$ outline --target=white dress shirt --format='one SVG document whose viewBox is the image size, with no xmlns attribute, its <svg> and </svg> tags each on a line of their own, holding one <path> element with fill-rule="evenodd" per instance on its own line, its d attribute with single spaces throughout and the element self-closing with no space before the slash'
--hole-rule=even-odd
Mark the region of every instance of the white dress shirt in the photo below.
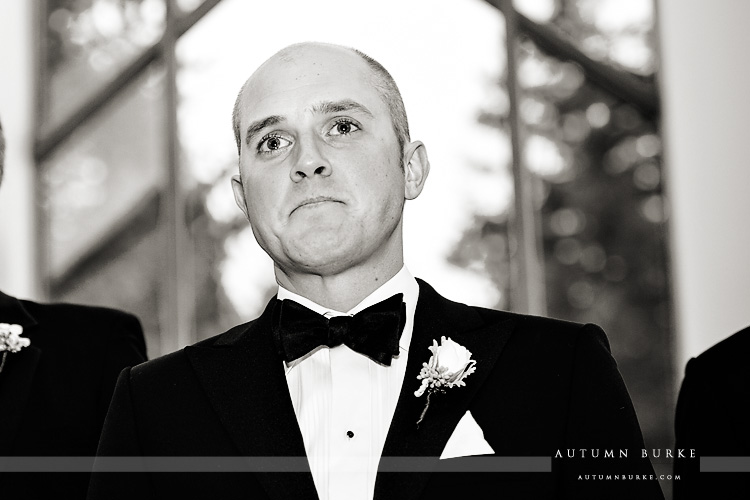
<svg viewBox="0 0 750 500">
<path fill-rule="evenodd" d="M 344 313 L 328 309 L 279 286 L 278 300 L 290 299 L 324 316 L 351 315 L 402 292 L 408 317 L 399 343 L 400 354 L 392 359 L 391 366 L 383 366 L 343 345 L 332 348 L 322 347 L 308 355 L 285 365 L 286 378 L 293 406 L 302 435 L 315 486 L 321 500 L 372 500 L 378 464 L 403 383 L 419 290 L 416 280 L 404 265 L 398 273 L 349 311 Z"/>
</svg>

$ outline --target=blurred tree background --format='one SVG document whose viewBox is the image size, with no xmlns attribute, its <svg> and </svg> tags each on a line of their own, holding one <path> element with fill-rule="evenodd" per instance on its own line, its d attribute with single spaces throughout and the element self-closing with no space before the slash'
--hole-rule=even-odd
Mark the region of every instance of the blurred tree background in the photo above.
<svg viewBox="0 0 750 500">
<path fill-rule="evenodd" d="M 415 233 L 414 255 L 407 263 L 452 299 L 600 325 L 607 331 L 615 357 L 632 395 L 649 448 L 670 447 L 673 400 L 669 258 L 666 241 L 668 214 L 664 197 L 653 1 L 649 0 L 387 0 L 377 3 L 278 1 L 272 8 L 284 18 L 285 30 L 254 15 L 260 2 L 235 0 L 47 0 L 39 3 L 38 128 L 36 151 L 41 181 L 42 269 L 50 298 L 117 306 L 137 313 L 144 322 L 152 358 L 253 317 L 276 290 L 268 259 L 258 248 L 230 193 L 228 179 L 236 170 L 236 155 L 228 121 L 232 101 L 249 68 L 289 42 L 317 38 L 373 51 L 400 82 L 413 128 L 429 147 L 434 172 L 406 235 Z M 400 23 L 417 14 L 423 19 L 418 32 Z M 333 35 L 322 29 L 335 14 L 342 21 Z M 523 237 L 520 219 L 533 231 Z M 369 19 L 367 26 L 346 20 Z"/>
</svg>

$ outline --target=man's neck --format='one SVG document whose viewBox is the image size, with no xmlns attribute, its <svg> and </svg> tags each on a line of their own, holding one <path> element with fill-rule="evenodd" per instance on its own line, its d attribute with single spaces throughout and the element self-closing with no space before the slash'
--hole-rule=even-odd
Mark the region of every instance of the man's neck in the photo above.
<svg viewBox="0 0 750 500">
<path fill-rule="evenodd" d="M 379 268 L 353 268 L 334 275 L 324 276 L 311 274 L 291 273 L 285 272 L 276 267 L 276 278 L 279 285 L 320 305 L 341 312 L 349 311 L 399 272 L 403 266 L 403 259 Z"/>
</svg>

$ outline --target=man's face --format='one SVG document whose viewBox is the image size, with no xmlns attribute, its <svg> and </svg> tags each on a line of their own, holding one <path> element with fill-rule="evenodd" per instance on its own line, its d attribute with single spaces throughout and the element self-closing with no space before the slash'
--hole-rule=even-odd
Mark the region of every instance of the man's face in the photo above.
<svg viewBox="0 0 750 500">
<path fill-rule="evenodd" d="M 244 91 L 240 111 L 241 148 L 240 157 L 241 184 L 233 182 L 237 203 L 246 213 L 258 242 L 282 270 L 324 275 L 335 274 L 401 249 L 401 220 L 405 194 L 405 178 L 401 164 L 403 159 L 387 107 L 373 86 L 369 69 L 358 55 L 337 47 L 303 46 L 285 58 L 275 57 L 257 71 Z"/>
</svg>

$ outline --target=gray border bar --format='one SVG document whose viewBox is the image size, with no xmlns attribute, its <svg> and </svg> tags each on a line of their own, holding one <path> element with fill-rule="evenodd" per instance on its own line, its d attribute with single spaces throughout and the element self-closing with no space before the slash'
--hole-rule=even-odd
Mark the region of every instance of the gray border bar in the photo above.
<svg viewBox="0 0 750 500">
<path fill-rule="evenodd" d="M 310 472 L 307 457 L 0 457 L 0 478 L 2 473 L 43 472 L 139 472 Z M 551 472 L 551 457 L 489 457 L 473 456 L 442 460 L 435 457 L 381 457 L 378 472 Z"/>
<path fill-rule="evenodd" d="M 750 457 L 700 457 L 700 472 L 750 472 Z"/>
<path fill-rule="evenodd" d="M 0 477 L 4 473 L 45 472 L 91 472 L 94 468 L 98 472 L 309 472 L 307 457 L 64 457 L 9 457 L 0 457 Z M 382 457 L 379 464 L 379 472 L 551 472 L 552 457 L 491 457 L 474 456 L 442 460 L 432 457 Z M 705 473 L 717 472 L 742 473 L 750 472 L 750 457 L 700 457 L 700 472 Z M 658 460 L 651 462 L 662 463 Z"/>
</svg>

